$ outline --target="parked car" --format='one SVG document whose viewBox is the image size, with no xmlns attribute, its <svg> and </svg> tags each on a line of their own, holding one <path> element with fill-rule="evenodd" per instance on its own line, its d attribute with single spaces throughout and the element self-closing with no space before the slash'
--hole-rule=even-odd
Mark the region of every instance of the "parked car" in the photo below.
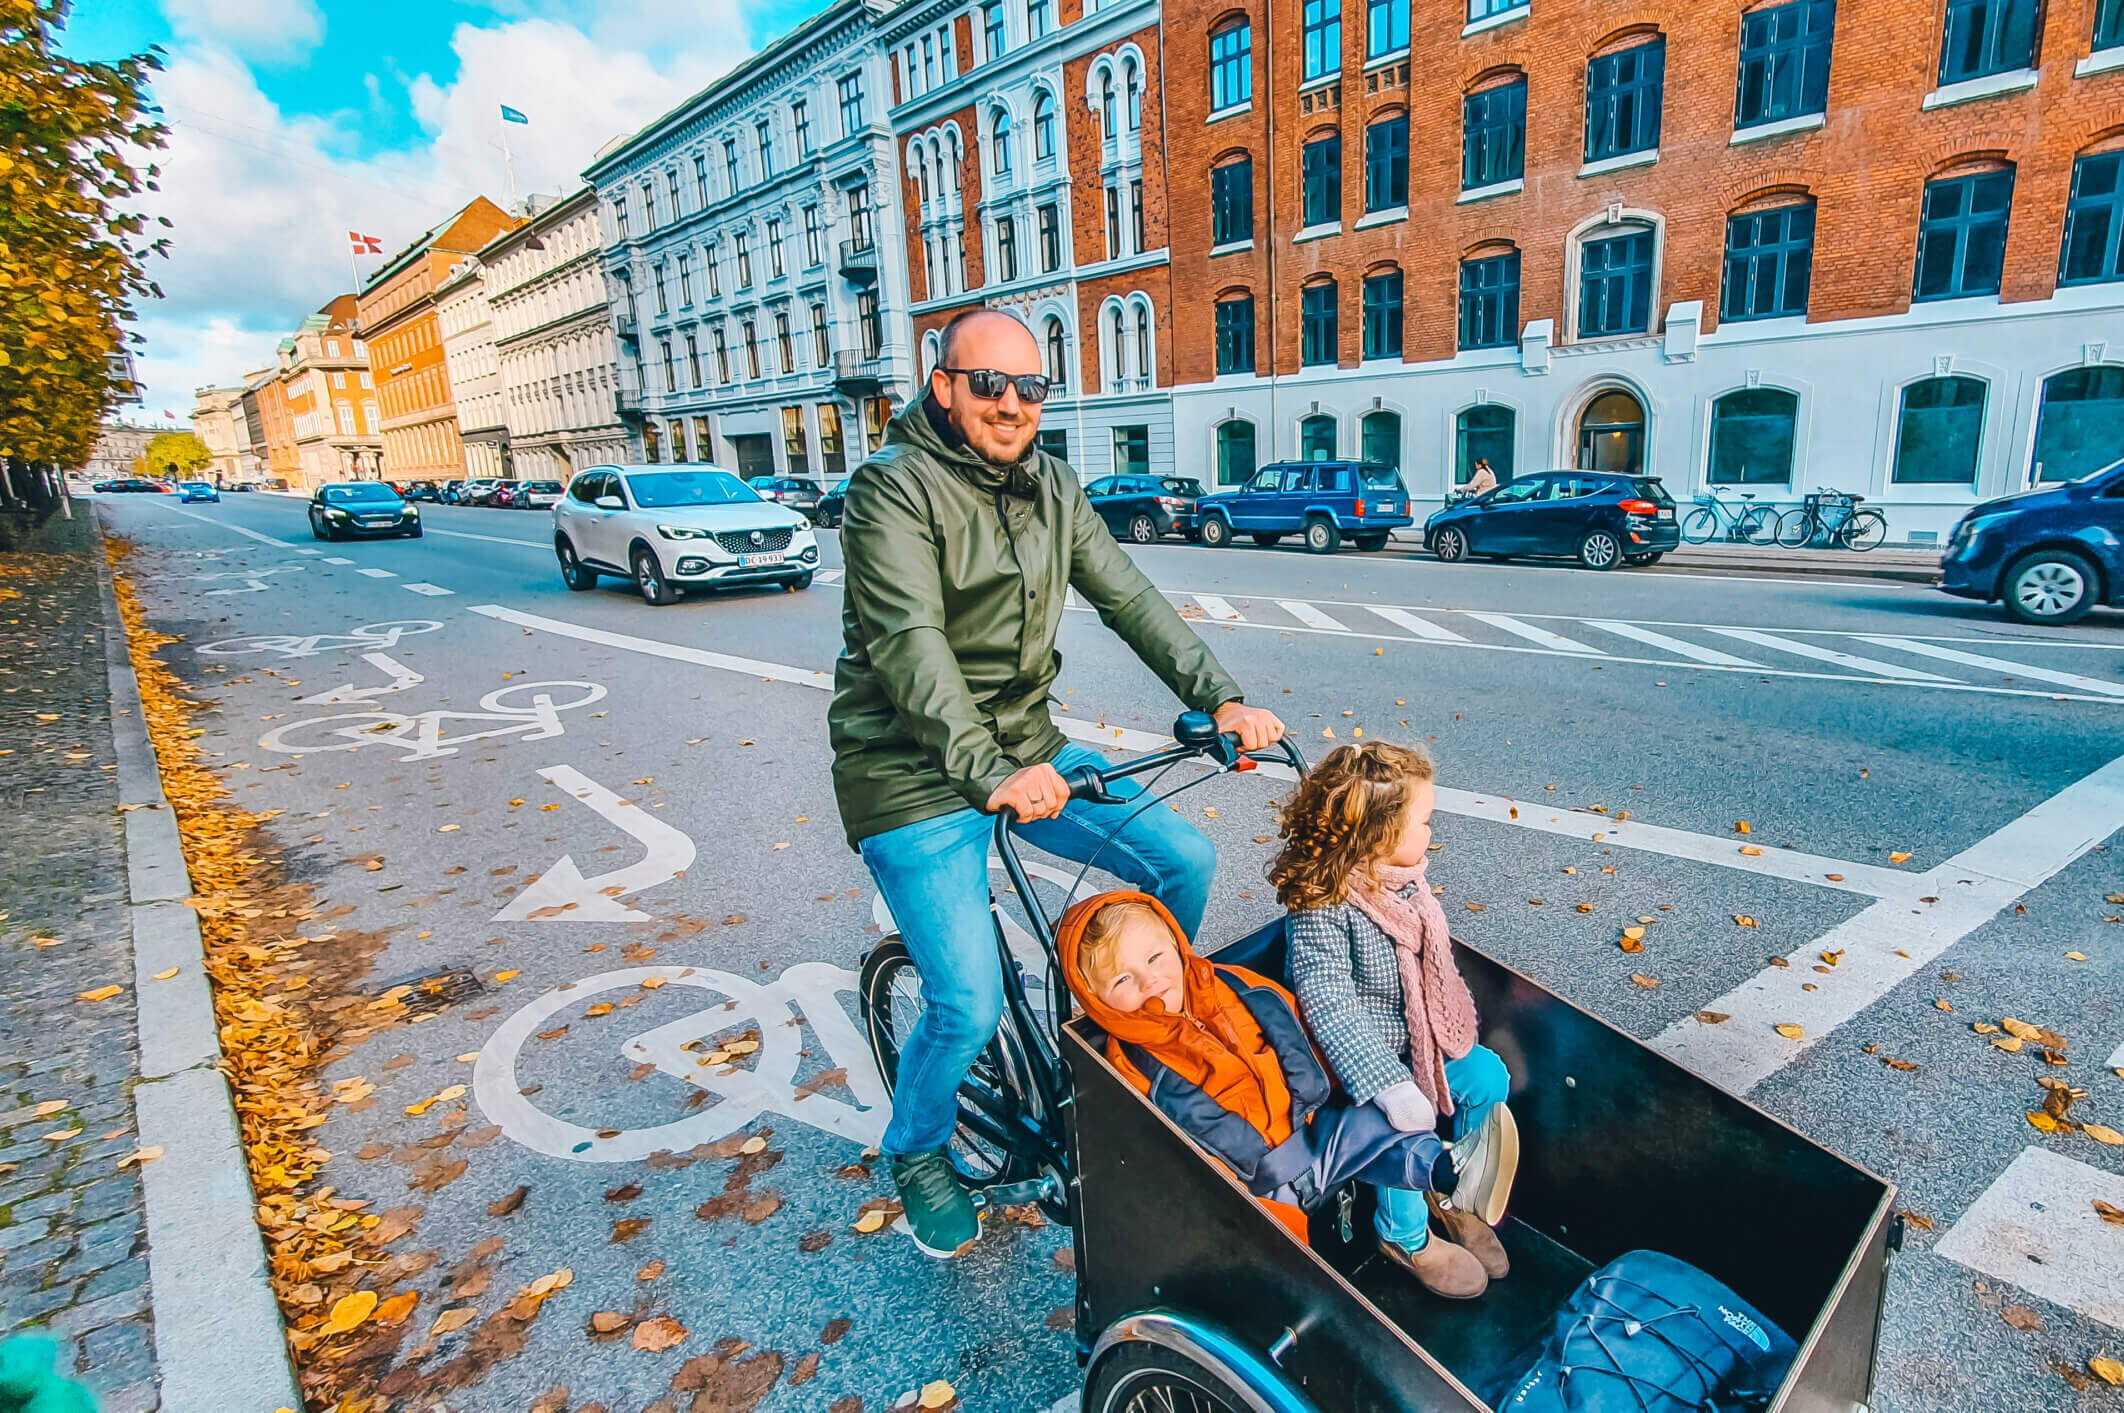
<svg viewBox="0 0 2124 1413">
<path fill-rule="evenodd" d="M 1346 535 L 1359 550 L 1376 551 L 1385 547 L 1392 530 L 1412 525 L 1407 492 L 1394 468 L 1379 464 L 1344 461 L 1272 463 L 1260 469 L 1244 487 L 1203 496 L 1195 504 L 1193 522 L 1199 542 L 1211 547 L 1227 546 L 1235 533 L 1248 533 L 1259 545 L 1272 546 L 1289 534 L 1303 534 L 1306 549 L 1315 553 L 1333 553 Z"/>
<path fill-rule="evenodd" d="M 389 483 L 377 481 L 324 484 L 313 494 L 307 512 L 314 538 L 332 541 L 347 536 L 387 536 L 422 537 L 419 509 L 402 497 Z"/>
<path fill-rule="evenodd" d="M 1553 471 L 1522 476 L 1495 489 L 1445 507 L 1429 516 L 1424 529 L 1424 545 L 1442 560 L 1459 563 L 1471 554 L 1502 560 L 1518 556 L 1574 556 L 1586 567 L 1604 571 L 1625 563 L 1635 566 L 1653 563 L 1681 543 L 1675 503 L 1657 478 L 1595 471 Z"/>
<path fill-rule="evenodd" d="M 522 483 L 511 480 L 498 480 L 488 484 L 477 503 L 492 508 L 512 508 L 522 489 Z"/>
<path fill-rule="evenodd" d="M 550 480 L 515 482 L 515 490 L 509 502 L 511 508 L 524 509 L 549 509 L 558 503 L 564 492 L 561 482 Z"/>
<path fill-rule="evenodd" d="M 837 528 L 841 525 L 845 511 L 845 500 L 850 478 L 844 478 L 821 496 L 812 517 L 818 526 L 828 528 Z"/>
<path fill-rule="evenodd" d="M 256 483 L 247 481 L 241 481 L 231 484 L 225 488 L 228 492 L 237 493 L 255 493 L 259 488 Z"/>
<path fill-rule="evenodd" d="M 163 483 L 145 478 L 134 477 L 111 480 L 95 483 L 94 490 L 100 493 L 116 494 L 133 493 L 168 493 L 171 488 Z"/>
<path fill-rule="evenodd" d="M 194 480 L 181 483 L 178 492 L 180 499 L 185 502 L 218 502 L 221 498 L 217 488 L 209 482 Z"/>
<path fill-rule="evenodd" d="M 423 501 L 440 504 L 441 500 L 441 488 L 435 481 L 419 480 L 408 483 L 401 492 L 402 496 L 409 501 Z"/>
<path fill-rule="evenodd" d="M 631 579 L 648 604 L 674 603 L 686 589 L 766 582 L 802 589 L 811 585 L 820 555 L 809 521 L 798 511 L 765 499 L 735 475 L 707 466 L 594 466 L 576 474 L 553 512 L 555 547 L 564 581 L 574 591 L 594 589 L 602 574 Z"/>
<path fill-rule="evenodd" d="M 2042 486 L 1977 505 L 1958 521 L 1943 553 L 1941 590 L 1953 595 L 2002 602 L 2008 615 L 2024 623 L 2054 625 L 2073 623 L 2099 604 L 2124 607 L 2124 460 L 2072 481 Z"/>
<path fill-rule="evenodd" d="M 820 488 L 816 482 L 799 478 L 762 476 L 752 478 L 746 483 L 763 498 L 786 506 L 808 516 L 815 511 L 821 498 Z"/>
<path fill-rule="evenodd" d="M 486 496 L 499 483 L 494 480 L 486 478 L 473 478 L 457 483 L 455 499 L 452 503 L 463 505 L 484 505 Z"/>
<path fill-rule="evenodd" d="M 442 504 L 458 504 L 461 491 L 467 483 L 463 478 L 453 478 L 440 484 L 440 498 Z"/>
<path fill-rule="evenodd" d="M 1194 509 L 1204 490 L 1198 480 L 1175 476 L 1120 475 L 1097 480 L 1086 486 L 1086 495 L 1112 534 L 1139 544 L 1151 544 L 1173 533 L 1194 539 Z"/>
</svg>

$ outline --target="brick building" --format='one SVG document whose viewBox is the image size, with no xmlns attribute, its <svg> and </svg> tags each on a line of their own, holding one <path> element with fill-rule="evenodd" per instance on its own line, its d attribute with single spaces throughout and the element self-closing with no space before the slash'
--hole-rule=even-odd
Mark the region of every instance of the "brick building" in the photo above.
<svg viewBox="0 0 2124 1413">
<path fill-rule="evenodd" d="M 278 345 L 279 381 L 285 393 L 298 468 L 292 488 L 308 490 L 331 481 L 379 478 L 382 474 L 379 405 L 363 340 L 356 335 L 356 296 L 344 293 L 302 320 L 295 334 Z"/>
<path fill-rule="evenodd" d="M 1164 157 L 1172 187 L 1171 356 L 1178 469 L 1230 484 L 1273 457 L 1361 455 L 1398 464 L 1416 497 L 1437 501 L 1484 457 L 1500 472 L 1578 466 L 1643 468 L 1680 497 L 1726 483 L 1781 502 L 1829 482 L 1881 502 L 1897 535 L 1936 536 L 1975 500 L 2088 470 L 2124 453 L 2124 14 L 2117 0 L 1788 0 L 1731 11 L 1653 0 L 1626 11 L 1586 0 L 1164 0 Z"/>
<path fill-rule="evenodd" d="M 242 403 L 244 389 L 240 386 L 195 388 L 195 404 L 190 416 L 192 429 L 206 447 L 213 461 L 201 474 L 221 486 L 248 478 L 250 443 Z"/>
</svg>

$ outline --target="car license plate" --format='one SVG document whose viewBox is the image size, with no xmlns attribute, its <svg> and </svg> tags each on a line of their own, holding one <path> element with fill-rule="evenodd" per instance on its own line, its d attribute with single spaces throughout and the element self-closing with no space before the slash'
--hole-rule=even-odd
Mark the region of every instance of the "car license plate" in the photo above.
<svg viewBox="0 0 2124 1413">
<path fill-rule="evenodd" d="M 739 568 L 761 567 L 782 563 L 785 557 L 783 552 L 765 552 L 739 555 Z"/>
<path fill-rule="evenodd" d="M 1393 515 L 1399 513 L 1400 508 L 1396 502 L 1381 502 L 1378 508 L 1379 513 L 1385 515 Z"/>
<path fill-rule="evenodd" d="M 1657 516 L 1658 519 L 1664 521 L 1670 521 L 1674 519 L 1674 510 L 1670 508 L 1659 509 Z"/>
</svg>

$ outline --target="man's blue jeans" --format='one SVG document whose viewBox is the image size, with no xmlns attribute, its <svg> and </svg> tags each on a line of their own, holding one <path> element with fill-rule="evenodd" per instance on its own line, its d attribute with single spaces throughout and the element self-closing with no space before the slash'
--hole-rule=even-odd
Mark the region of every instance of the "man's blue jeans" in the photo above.
<svg viewBox="0 0 2124 1413">
<path fill-rule="evenodd" d="M 894 1113 L 880 1146 L 890 1156 L 942 1148 L 956 1127 L 956 1089 L 997 1028 L 1004 1005 L 1000 961 L 989 910 L 988 856 L 994 816 L 969 808 L 862 839 L 859 850 L 892 913 L 921 977 L 925 1009 L 903 1044 L 894 1097 Z M 1163 901 L 1192 940 L 1204 914 L 1217 859 L 1213 843 L 1171 809 L 1154 804 L 1108 841 L 1112 831 L 1140 805 L 1141 783 L 1123 780 L 1112 793 L 1132 799 L 1126 806 L 1070 802 L 1061 816 L 1016 827 L 1020 838 L 1046 853 L 1082 863 L 1099 850 L 1097 865 Z M 1051 761 L 1058 771 L 1108 763 L 1099 752 L 1073 744 Z"/>
</svg>

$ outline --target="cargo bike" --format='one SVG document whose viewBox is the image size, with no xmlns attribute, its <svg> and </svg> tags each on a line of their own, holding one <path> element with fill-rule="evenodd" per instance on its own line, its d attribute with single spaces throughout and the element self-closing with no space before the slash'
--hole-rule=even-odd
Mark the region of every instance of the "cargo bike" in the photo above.
<svg viewBox="0 0 2124 1413">
<path fill-rule="evenodd" d="M 1377 1249 L 1368 1189 L 1348 1183 L 1294 1225 L 1276 1215 L 1135 1090 L 1106 1060 L 1104 1034 L 1069 1007 L 1051 925 L 1030 871 L 1015 847 L 1009 816 L 997 817 L 994 850 L 1036 947 L 1012 946 L 1000 900 L 990 902 L 1007 987 L 1001 1029 L 962 1087 L 952 1159 L 989 1208 L 1032 1202 L 1074 1235 L 1078 1359 L 1085 1370 L 1083 1413 L 1376 1413 L 1504 1408 L 1582 1281 L 1624 1253 L 1652 1251 L 1690 1263 L 1791 1334 L 1791 1362 L 1749 1401 L 1664 1402 L 1657 1389 L 1590 1406 L 1750 1408 L 1785 1413 L 1863 1413 L 1871 1396 L 1890 1253 L 1902 1244 L 1894 1187 L 1464 943 L 1456 955 L 1481 1017 L 1481 1041 L 1506 1060 L 1522 1155 L 1508 1214 L 1498 1231 L 1513 1271 L 1474 1301 L 1433 1297 Z M 1294 745 L 1245 754 L 1202 713 L 1177 721 L 1173 746 L 1102 769 L 1084 767 L 1066 776 L 1073 798 L 1119 804 L 1118 783 L 1152 774 L 1141 809 L 1236 770 L 1306 766 Z M 919 981 L 903 944 L 890 934 L 865 958 L 860 990 L 865 1027 L 888 1087 L 895 1081 L 900 1043 L 921 1007 Z M 1283 918 L 1206 955 L 1278 978 L 1286 976 Z M 1199 768 L 1161 794 L 1158 781 L 1183 765 Z"/>
</svg>

